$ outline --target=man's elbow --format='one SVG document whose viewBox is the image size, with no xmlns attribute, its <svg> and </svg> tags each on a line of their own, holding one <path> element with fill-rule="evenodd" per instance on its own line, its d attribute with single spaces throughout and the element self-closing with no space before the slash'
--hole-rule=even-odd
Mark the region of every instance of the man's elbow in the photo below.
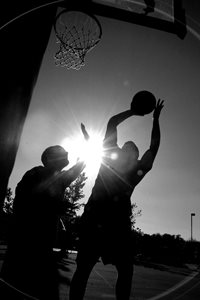
<svg viewBox="0 0 200 300">
<path fill-rule="evenodd" d="M 145 169 L 147 173 L 148 172 L 153 168 L 153 162 L 148 164 L 147 164 Z"/>
<path fill-rule="evenodd" d="M 118 119 L 114 116 L 110 118 L 108 122 L 108 126 L 112 127 L 116 127 L 118 124 Z"/>
<path fill-rule="evenodd" d="M 153 168 L 153 164 L 154 160 L 152 156 L 151 159 L 150 158 L 148 162 L 147 160 L 144 166 L 145 171 L 148 172 Z"/>
</svg>

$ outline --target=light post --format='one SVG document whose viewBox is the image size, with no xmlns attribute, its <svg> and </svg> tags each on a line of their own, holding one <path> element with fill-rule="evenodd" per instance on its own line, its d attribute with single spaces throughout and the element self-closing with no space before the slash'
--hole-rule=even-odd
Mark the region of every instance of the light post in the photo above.
<svg viewBox="0 0 200 300">
<path fill-rule="evenodd" d="M 195 216 L 195 213 L 191 213 L 191 241 L 193 241 L 193 216 Z"/>
</svg>

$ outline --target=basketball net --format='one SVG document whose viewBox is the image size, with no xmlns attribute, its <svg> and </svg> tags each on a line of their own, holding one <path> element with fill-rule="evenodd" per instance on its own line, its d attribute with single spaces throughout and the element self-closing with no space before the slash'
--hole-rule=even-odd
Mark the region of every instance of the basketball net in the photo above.
<svg viewBox="0 0 200 300">
<path fill-rule="evenodd" d="M 98 21 L 95 17 L 79 11 L 71 11 L 65 10 L 58 14 L 55 20 L 54 27 L 55 33 L 57 38 L 57 42 L 60 46 L 54 57 L 55 59 L 55 65 L 65 67 L 68 69 L 73 69 L 78 70 L 85 65 L 85 54 L 95 47 L 100 40 L 102 32 L 100 23 Z"/>
</svg>

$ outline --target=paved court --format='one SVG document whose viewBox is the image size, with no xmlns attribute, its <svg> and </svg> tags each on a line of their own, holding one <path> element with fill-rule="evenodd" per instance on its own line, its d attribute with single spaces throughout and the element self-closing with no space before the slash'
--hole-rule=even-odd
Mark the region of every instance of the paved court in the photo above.
<svg viewBox="0 0 200 300">
<path fill-rule="evenodd" d="M 200 276 L 198 270 L 195 266 L 190 268 L 168 268 L 165 266 L 155 266 L 147 267 L 136 265 L 135 268 L 131 296 L 130 300 L 156 300 L 160 299 L 165 300 L 198 300 L 200 293 Z M 104 266 L 100 260 L 96 265 L 92 272 L 88 282 L 87 289 L 84 300 L 90 300 L 115 299 L 115 285 L 117 274 L 115 268 L 110 265 Z M 68 258 L 63 259 L 59 264 L 60 284 L 60 300 L 68 300 L 70 282 L 76 267 L 75 258 L 75 254 L 71 253 Z M 5 250 L 1 245 L 0 254 L 0 269 L 1 267 Z M 11 300 L 11 298 L 2 298 L 2 289 L 3 285 L 0 281 L 0 296 L 1 300 Z M 17 295 L 14 300 L 29 300 L 28 298 Z"/>
<path fill-rule="evenodd" d="M 135 268 L 131 296 L 130 300 L 143 300 L 147 299 L 149 300 L 164 299 L 164 298 L 172 300 L 171 296 L 181 288 L 194 281 L 198 273 L 195 269 L 193 270 L 176 268 L 165 270 L 161 267 L 149 268 L 141 266 L 135 266 Z M 97 263 L 90 276 L 85 297 L 85 300 L 115 299 L 115 293 L 114 291 L 117 274 L 114 267 L 110 265 L 105 266 L 100 262 Z M 67 278 L 69 282 L 75 269 L 75 254 L 70 254 L 69 258 L 63 261 L 60 270 L 60 274 L 63 279 L 60 288 L 61 296 L 61 300 L 68 300 L 69 285 L 65 284 L 64 278 Z M 195 300 L 200 298 L 194 298 Z"/>
</svg>

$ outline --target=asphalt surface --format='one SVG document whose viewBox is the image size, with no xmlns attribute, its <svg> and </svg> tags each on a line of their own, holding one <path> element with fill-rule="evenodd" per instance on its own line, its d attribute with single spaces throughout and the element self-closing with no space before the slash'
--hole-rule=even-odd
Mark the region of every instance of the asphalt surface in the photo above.
<svg viewBox="0 0 200 300">
<path fill-rule="evenodd" d="M 185 268 L 168 267 L 159 265 L 152 265 L 149 267 L 140 265 L 136 265 L 135 267 L 132 288 L 130 300 L 156 300 L 160 299 L 165 300 L 200 300 L 200 274 L 197 266 L 191 265 Z M 89 279 L 84 300 L 90 300 L 115 299 L 115 285 L 117 274 L 114 266 L 110 265 L 104 266 L 100 260 L 95 266 Z M 59 288 L 60 292 L 60 300 L 68 300 L 70 282 L 76 267 L 75 259 L 76 255 L 72 252 L 69 256 L 61 260 L 58 265 L 60 277 L 60 284 Z M 30 298 L 20 293 L 11 286 L 0 280 L 0 300 L 29 300 Z M 0 269 L 2 264 L 4 255 L 6 248 L 2 245 L 0 245 Z"/>
<path fill-rule="evenodd" d="M 166 268 L 163 266 L 155 265 L 151 267 L 147 267 L 136 265 L 134 273 L 132 288 L 130 300 L 155 300 L 159 299 L 166 300 L 173 300 L 177 299 L 186 300 L 200 300 L 200 276 L 196 266 L 190 266 L 190 268 L 176 268 L 172 267 Z M 85 300 L 90 300 L 115 299 L 115 285 L 117 274 L 113 265 L 104 266 L 101 262 L 97 263 L 90 276 L 85 296 Z M 70 255 L 68 259 L 63 261 L 63 266 L 67 266 L 69 270 L 68 271 L 60 268 L 60 272 L 61 276 L 66 277 L 70 280 L 76 266 L 74 261 L 75 255 Z M 60 288 L 60 295 L 62 300 L 67 300 L 68 298 L 69 286 L 62 284 Z"/>
</svg>

